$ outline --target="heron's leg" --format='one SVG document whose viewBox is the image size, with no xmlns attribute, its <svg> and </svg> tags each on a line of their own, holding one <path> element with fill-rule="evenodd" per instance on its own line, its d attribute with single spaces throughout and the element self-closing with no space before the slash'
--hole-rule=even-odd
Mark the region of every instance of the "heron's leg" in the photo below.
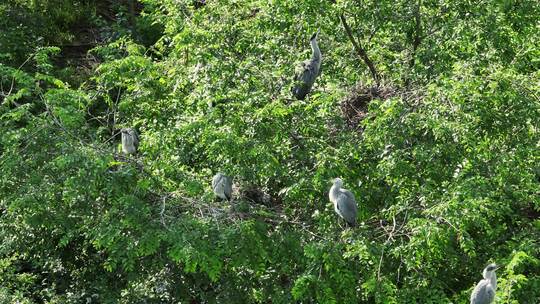
<svg viewBox="0 0 540 304">
<path fill-rule="evenodd" d="M 340 227 L 342 231 L 344 228 L 342 225 L 342 221 L 343 221 L 345 220 L 340 217 L 338 217 L 338 224 Z"/>
</svg>

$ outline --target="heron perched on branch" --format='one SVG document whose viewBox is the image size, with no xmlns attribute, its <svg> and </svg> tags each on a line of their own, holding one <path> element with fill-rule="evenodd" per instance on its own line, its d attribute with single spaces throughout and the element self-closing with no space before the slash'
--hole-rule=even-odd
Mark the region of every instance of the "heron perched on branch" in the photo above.
<svg viewBox="0 0 540 304">
<path fill-rule="evenodd" d="M 470 302 L 472 304 L 489 304 L 494 301 L 497 284 L 497 280 L 495 272 L 499 267 L 493 263 L 486 267 L 483 271 L 483 277 L 484 279 L 479 282 L 474 289 L 471 295 Z"/>
<path fill-rule="evenodd" d="M 232 196 L 232 179 L 222 173 L 218 173 L 213 177 L 212 182 L 212 187 L 214 192 L 216 196 L 224 200 L 231 200 Z"/>
<path fill-rule="evenodd" d="M 312 55 L 311 59 L 305 61 L 300 64 L 297 68 L 295 72 L 294 82 L 294 86 L 292 90 L 293 95 L 299 100 L 304 100 L 306 96 L 310 91 L 318 75 L 319 75 L 322 56 L 321 52 L 318 46 L 317 39 L 320 30 L 319 30 L 311 36 L 310 41 L 311 46 L 312 50 Z"/>
<path fill-rule="evenodd" d="M 121 131 L 121 135 L 122 149 L 123 153 L 130 155 L 131 154 L 135 154 L 137 151 L 139 144 L 139 137 L 136 130 L 131 128 L 122 128 Z"/>
<path fill-rule="evenodd" d="M 355 198 L 352 192 L 346 189 L 342 189 L 343 181 L 339 178 L 335 178 L 329 193 L 329 199 L 334 205 L 335 212 L 342 218 L 346 221 L 349 226 L 354 227 L 356 224 L 357 210 L 357 206 Z"/>
</svg>

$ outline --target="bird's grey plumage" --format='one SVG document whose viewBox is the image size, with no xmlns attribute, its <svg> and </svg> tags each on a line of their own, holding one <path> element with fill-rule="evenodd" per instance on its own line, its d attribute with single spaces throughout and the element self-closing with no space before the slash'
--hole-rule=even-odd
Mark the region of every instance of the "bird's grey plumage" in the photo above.
<svg viewBox="0 0 540 304">
<path fill-rule="evenodd" d="M 356 225 L 357 210 L 357 206 L 355 198 L 352 192 L 346 189 L 342 189 L 343 183 L 340 178 L 336 178 L 330 190 L 329 195 L 329 199 L 334 205 L 335 212 L 347 222 L 351 227 Z"/>
<path fill-rule="evenodd" d="M 217 196 L 222 199 L 226 200 L 230 200 L 232 196 L 232 179 L 222 173 L 218 173 L 213 177 L 212 182 L 212 187 L 215 194 Z"/>
<path fill-rule="evenodd" d="M 294 80 L 294 86 L 292 90 L 293 95 L 299 100 L 303 100 L 307 95 L 311 89 L 320 71 L 320 67 L 322 59 L 322 55 L 317 42 L 319 31 L 318 31 L 311 36 L 310 42 L 312 50 L 312 58 L 303 62 L 296 68 Z"/>
<path fill-rule="evenodd" d="M 472 304 L 490 304 L 494 301 L 497 285 L 497 280 L 495 272 L 498 268 L 495 264 L 489 264 L 483 271 L 483 279 L 476 286 L 473 291 L 471 295 L 470 302 Z"/>
<path fill-rule="evenodd" d="M 121 131 L 122 151 L 126 154 L 135 154 L 137 151 L 139 144 L 139 138 L 136 130 L 131 128 L 122 128 Z"/>
</svg>

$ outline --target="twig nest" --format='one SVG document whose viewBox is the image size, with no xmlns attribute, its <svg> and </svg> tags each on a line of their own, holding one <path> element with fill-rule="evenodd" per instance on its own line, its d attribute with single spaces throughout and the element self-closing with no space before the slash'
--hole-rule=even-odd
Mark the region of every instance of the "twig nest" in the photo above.
<svg viewBox="0 0 540 304">
<path fill-rule="evenodd" d="M 247 186 L 249 187 L 242 188 L 240 191 L 241 196 L 248 200 L 258 204 L 261 204 L 266 206 L 270 206 L 274 204 L 275 200 L 267 193 L 255 186 Z"/>
<path fill-rule="evenodd" d="M 361 122 L 367 115 L 369 104 L 372 100 L 377 99 L 385 100 L 394 96 L 397 94 L 397 90 L 393 87 L 380 85 L 378 86 L 370 86 L 359 83 L 351 90 L 349 95 L 341 102 L 341 111 L 347 127 L 354 130 L 362 131 Z"/>
</svg>

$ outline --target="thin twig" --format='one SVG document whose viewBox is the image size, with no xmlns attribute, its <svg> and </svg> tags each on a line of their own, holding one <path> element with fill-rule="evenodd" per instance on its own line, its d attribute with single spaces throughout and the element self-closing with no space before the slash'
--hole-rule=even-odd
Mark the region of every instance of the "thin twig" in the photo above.
<svg viewBox="0 0 540 304">
<path fill-rule="evenodd" d="M 385 247 L 383 247 L 382 250 L 379 262 L 377 274 L 377 281 L 381 282 L 380 281 L 380 279 L 381 267 L 383 258 L 385 249 Z"/>
<path fill-rule="evenodd" d="M 10 89 L 7 93 L 8 94 L 3 93 L 3 88 L 2 91 L 2 95 L 5 97 L 0 104 L 9 96 L 10 96 L 13 90 L 15 81 L 15 75 L 12 76 L 12 77 Z M 33 58 L 35 54 L 31 54 L 16 70 L 15 72 L 16 72 L 22 69 L 22 68 L 29 60 Z M 18 108 L 20 105 L 14 101 L 12 101 Z"/>
<path fill-rule="evenodd" d="M 168 227 L 165 221 L 164 214 L 165 214 L 166 202 L 168 195 L 166 195 L 162 197 L 162 204 L 160 213 L 160 217 L 162 225 L 167 229 L 168 229 Z"/>
</svg>

